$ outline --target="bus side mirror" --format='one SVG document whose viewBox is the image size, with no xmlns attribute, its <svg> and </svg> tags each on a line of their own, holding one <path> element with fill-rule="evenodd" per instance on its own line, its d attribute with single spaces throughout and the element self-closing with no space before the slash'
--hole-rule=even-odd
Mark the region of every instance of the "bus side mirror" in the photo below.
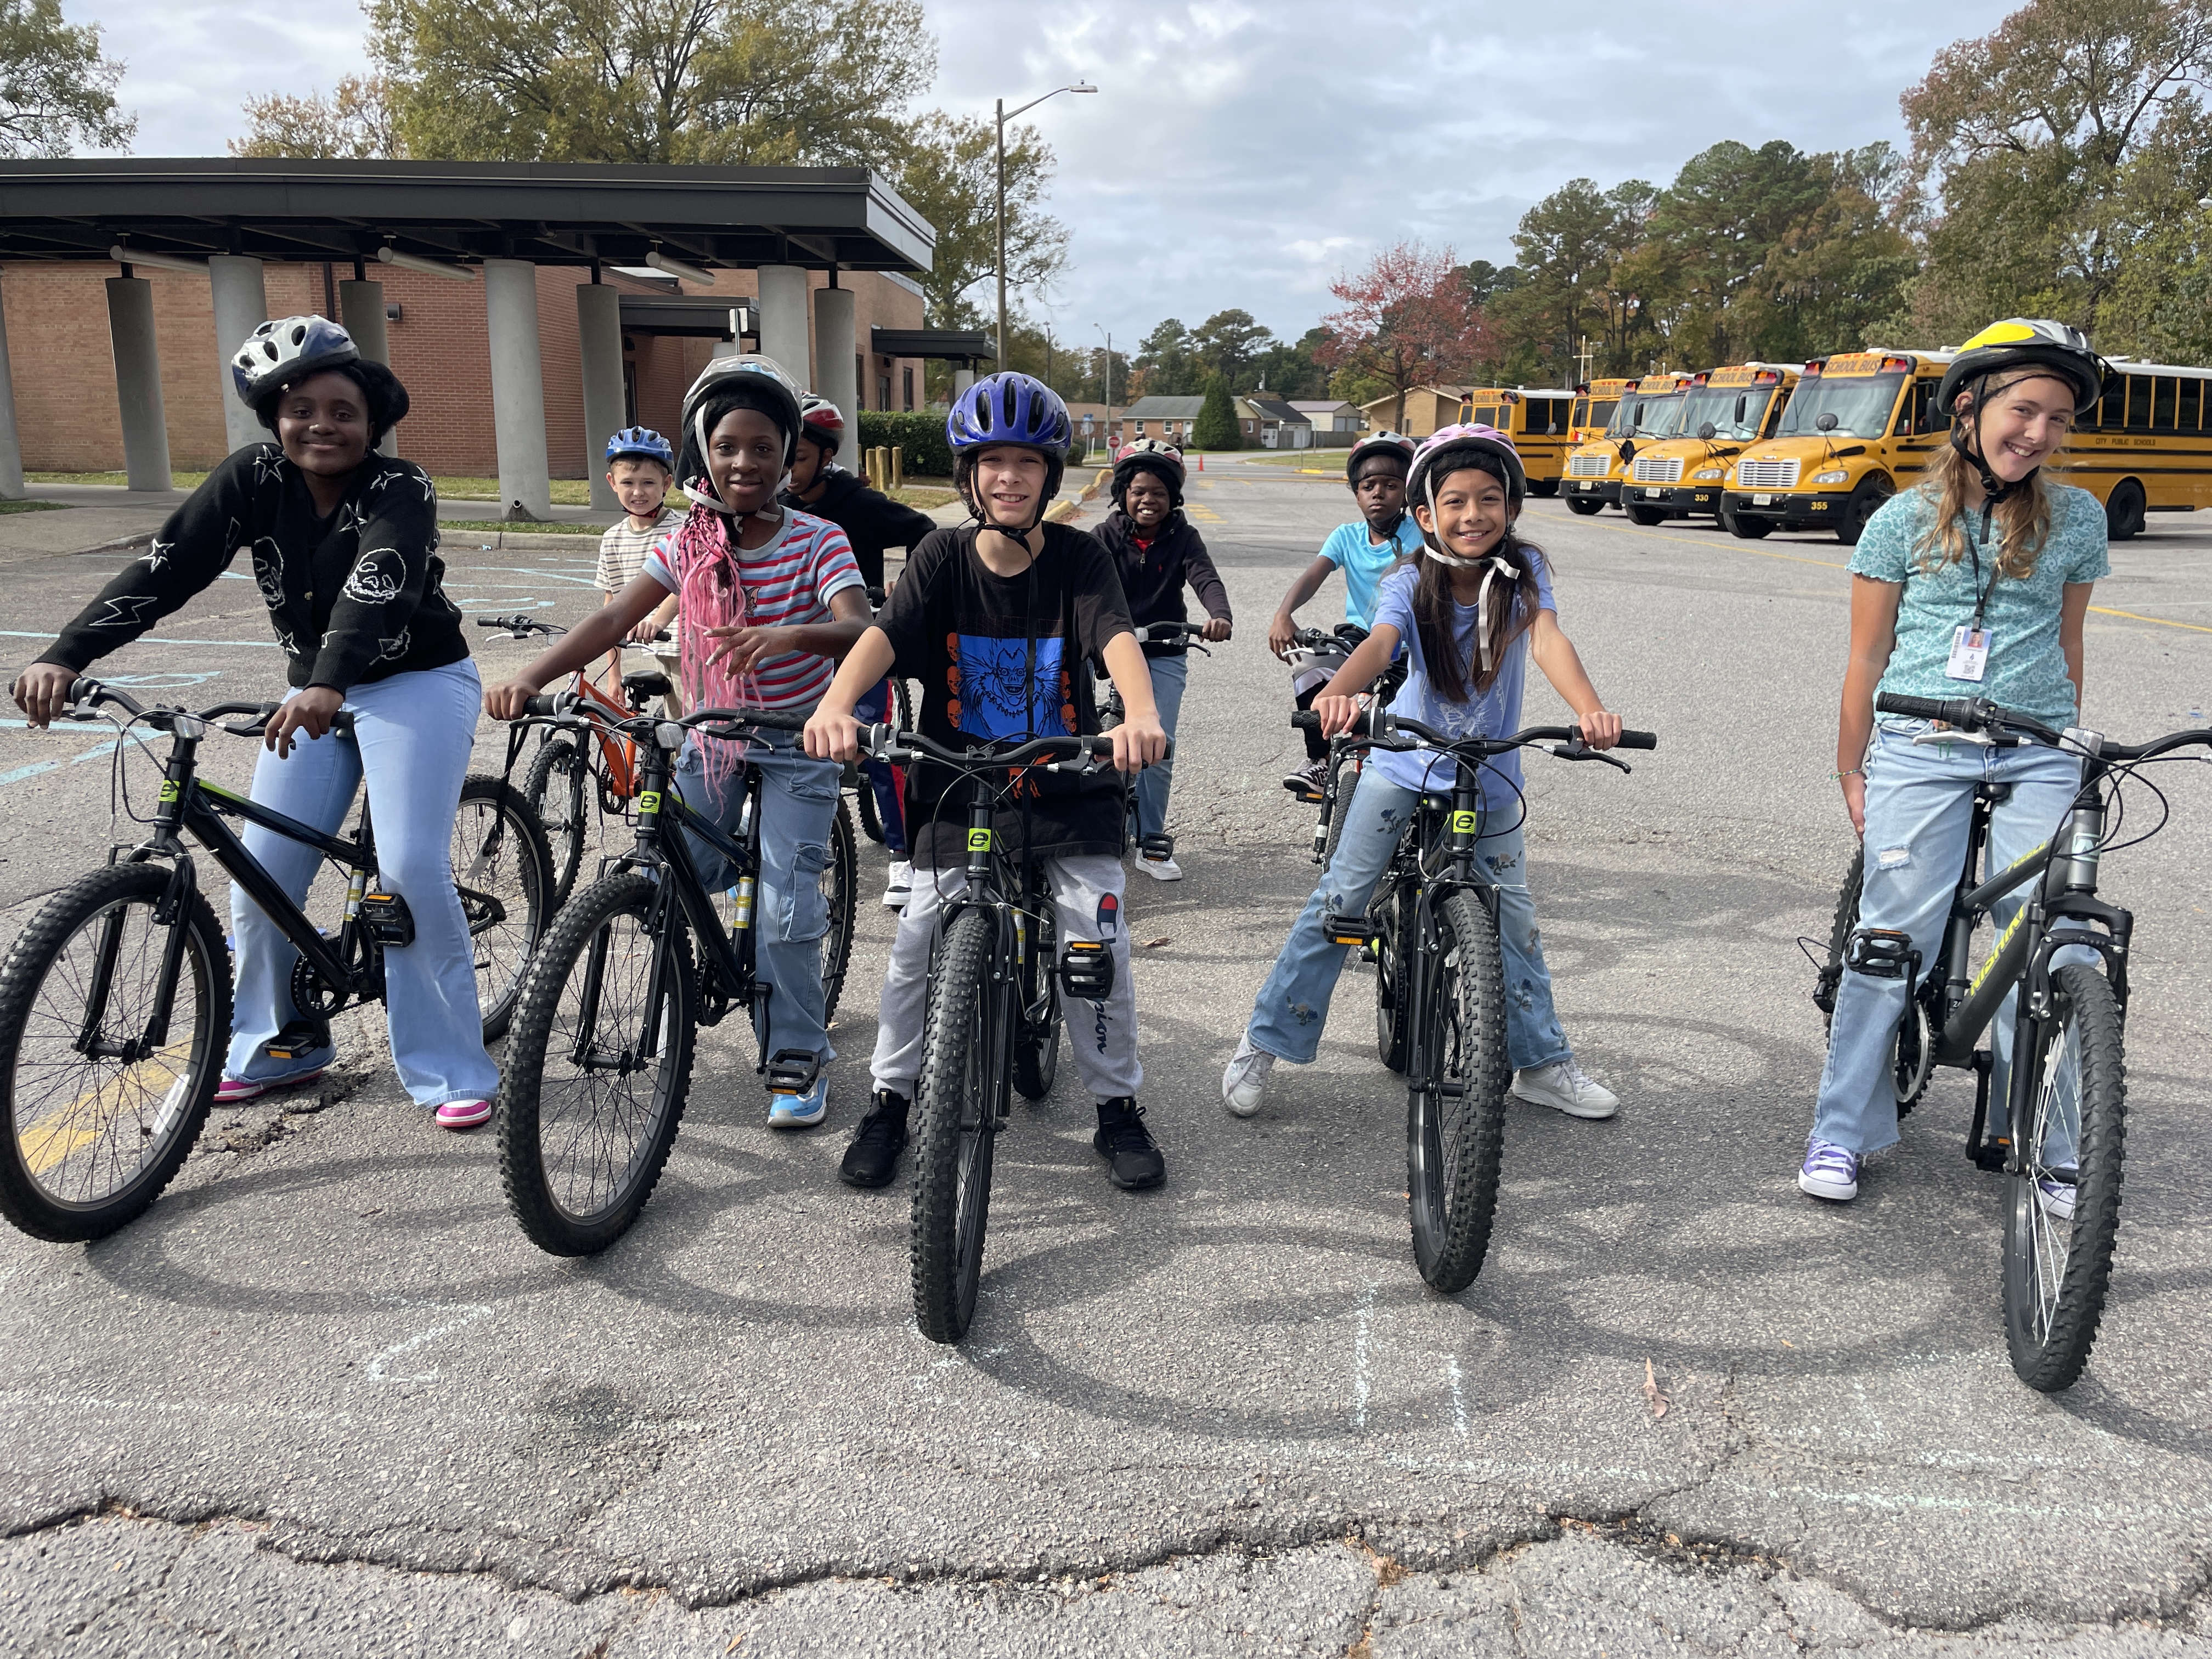
<svg viewBox="0 0 2212 1659">
<path fill-rule="evenodd" d="M 1700 424 L 1697 434 L 1700 440 L 1709 441 L 1717 436 L 1717 426 L 1710 421 Z"/>
<path fill-rule="evenodd" d="M 1824 412 L 1816 418 L 1815 424 L 1816 429 L 1824 433 L 1832 432 L 1839 425 L 1838 416 L 1834 412 Z"/>
</svg>

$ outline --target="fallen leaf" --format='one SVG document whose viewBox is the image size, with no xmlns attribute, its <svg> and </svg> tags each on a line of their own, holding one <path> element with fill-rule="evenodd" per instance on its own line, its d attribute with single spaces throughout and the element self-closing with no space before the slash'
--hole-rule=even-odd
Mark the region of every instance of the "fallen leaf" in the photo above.
<svg viewBox="0 0 2212 1659">
<path fill-rule="evenodd" d="M 1146 941 L 1144 948 L 1149 949 L 1164 947 L 1172 944 L 1171 936 L 1164 936 Z"/>
<path fill-rule="evenodd" d="M 1780 1339 L 1781 1346 L 1795 1350 L 1796 1345 L 1787 1339 Z"/>
<path fill-rule="evenodd" d="M 382 1207 L 379 1206 L 358 1213 L 359 1218 L 368 1218 L 382 1212 Z"/>
<path fill-rule="evenodd" d="M 1662 1419 L 1670 1408 L 1670 1402 L 1657 1384 L 1652 1360 L 1646 1358 L 1646 1376 L 1643 1390 L 1650 1405 L 1655 1420 Z"/>
</svg>

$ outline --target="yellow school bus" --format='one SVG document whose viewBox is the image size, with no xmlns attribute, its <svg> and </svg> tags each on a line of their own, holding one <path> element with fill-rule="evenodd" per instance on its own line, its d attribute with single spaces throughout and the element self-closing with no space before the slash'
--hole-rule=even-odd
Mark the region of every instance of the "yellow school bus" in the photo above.
<svg viewBox="0 0 2212 1659">
<path fill-rule="evenodd" d="M 1476 388 L 1463 399 L 1462 422 L 1489 425 L 1510 437 L 1522 462 L 1531 495 L 1548 496 L 1557 495 L 1566 455 L 1575 394 L 1566 390 Z"/>
<path fill-rule="evenodd" d="M 1948 418 L 1936 405 L 1936 392 L 1954 353 L 1872 350 L 1831 356 L 1807 363 L 1772 439 L 1748 445 L 1735 462 L 1722 497 L 1721 520 L 1739 538 L 1759 538 L 1778 528 L 1832 530 L 1846 546 L 1855 544 L 1872 513 L 1898 489 L 1917 483 L 1928 465 L 1929 453 L 1948 441 Z"/>
<path fill-rule="evenodd" d="M 1674 437 L 1635 446 L 1620 502 L 1632 522 L 1650 526 L 1669 518 L 1720 514 L 1723 484 L 1731 463 L 1747 444 L 1773 434 L 1801 375 L 1796 365 L 1749 362 L 1698 374 L 1685 395 Z"/>
<path fill-rule="evenodd" d="M 1644 376 L 1622 394 L 1602 434 L 1576 447 L 1568 457 L 1561 491 L 1571 511 L 1581 515 L 1592 515 L 1607 505 L 1620 506 L 1627 464 L 1623 451 L 1632 452 L 1637 443 L 1673 434 L 1685 391 L 1694 377 L 1686 373 L 1663 372 Z"/>
<path fill-rule="evenodd" d="M 2152 364 L 2124 358 L 2112 360 L 2115 375 L 2100 407 L 2078 422 L 2066 448 L 2048 470 L 2062 481 L 2088 490 L 2106 504 L 2109 537 L 2125 540 L 2142 532 L 2147 512 L 2184 512 L 2212 505 L 2212 371 L 2203 368 Z"/>
<path fill-rule="evenodd" d="M 1594 440 L 1605 431 L 1620 397 L 1635 388 L 1638 380 L 1632 378 L 1600 379 L 1577 386 L 1569 431 L 1570 447 Z"/>
</svg>

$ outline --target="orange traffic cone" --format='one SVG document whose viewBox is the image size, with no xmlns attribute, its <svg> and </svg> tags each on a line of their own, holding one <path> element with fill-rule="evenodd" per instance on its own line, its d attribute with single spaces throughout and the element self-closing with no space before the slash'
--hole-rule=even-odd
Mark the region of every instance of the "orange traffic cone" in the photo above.
<svg viewBox="0 0 2212 1659">
<path fill-rule="evenodd" d="M 1198 464 L 1197 470 L 1201 472 L 1205 470 L 1205 466 L 1203 453 L 1201 451 L 1197 457 Z"/>
</svg>

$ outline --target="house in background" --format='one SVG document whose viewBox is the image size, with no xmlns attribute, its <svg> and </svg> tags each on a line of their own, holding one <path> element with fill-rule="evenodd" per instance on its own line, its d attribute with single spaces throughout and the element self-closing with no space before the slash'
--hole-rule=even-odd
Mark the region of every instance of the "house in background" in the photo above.
<svg viewBox="0 0 2212 1659">
<path fill-rule="evenodd" d="M 1257 392 L 1237 401 L 1250 410 L 1255 423 L 1244 426 L 1249 442 L 1255 436 L 1260 447 L 1284 449 L 1301 449 L 1312 447 L 1313 429 L 1310 421 L 1291 403 L 1262 392 Z"/>
<path fill-rule="evenodd" d="M 1181 397 L 1157 395 L 1145 397 L 1127 406 L 1117 417 L 1116 444 L 1147 438 L 1186 447 L 1205 401 L 1200 396 Z"/>
<path fill-rule="evenodd" d="M 1291 400 L 1290 406 L 1307 419 L 1313 431 L 1313 442 L 1316 447 L 1349 447 L 1365 427 L 1364 419 L 1358 405 L 1339 398 L 1317 400 Z"/>
<path fill-rule="evenodd" d="M 1402 424 L 1394 428 L 1414 439 L 1425 438 L 1442 427 L 1459 422 L 1464 418 L 1461 411 L 1467 407 L 1471 387 L 1448 385 L 1411 387 L 1406 392 Z M 1394 393 L 1360 405 L 1370 428 L 1377 430 L 1391 428 L 1397 401 Z"/>
</svg>

